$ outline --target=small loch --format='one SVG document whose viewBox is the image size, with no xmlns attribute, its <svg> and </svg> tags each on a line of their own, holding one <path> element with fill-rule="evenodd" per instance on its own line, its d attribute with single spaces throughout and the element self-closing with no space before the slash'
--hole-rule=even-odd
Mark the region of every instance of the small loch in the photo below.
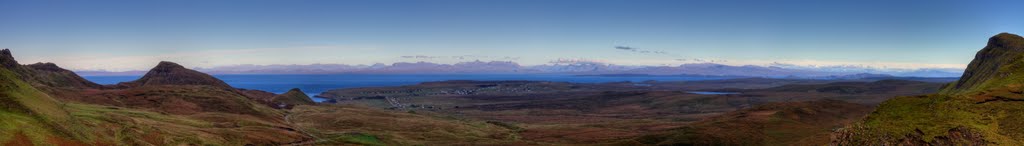
<svg viewBox="0 0 1024 146">
<path fill-rule="evenodd" d="M 703 91 L 687 91 L 688 93 L 704 95 L 726 95 L 735 94 L 739 94 L 741 93 L 735 92 L 721 92 Z"/>
</svg>

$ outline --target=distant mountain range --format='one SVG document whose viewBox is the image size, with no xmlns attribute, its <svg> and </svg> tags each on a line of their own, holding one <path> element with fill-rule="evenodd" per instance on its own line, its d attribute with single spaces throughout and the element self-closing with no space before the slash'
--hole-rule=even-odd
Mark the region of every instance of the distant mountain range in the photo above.
<svg viewBox="0 0 1024 146">
<path fill-rule="evenodd" d="M 585 75 L 624 74 L 653 75 L 702 75 L 789 78 L 829 78 L 841 76 L 873 74 L 884 76 L 919 77 L 957 77 L 962 74 L 962 70 L 929 68 L 921 69 L 886 69 L 852 66 L 811 67 L 782 64 L 775 64 L 764 66 L 751 65 L 737 66 L 709 63 L 687 64 L 676 66 L 639 66 L 619 65 L 594 62 L 582 62 L 558 63 L 529 66 L 525 66 L 509 61 L 474 61 L 451 64 L 442 64 L 426 62 L 402 62 L 390 64 L 358 65 L 334 64 L 286 65 L 253 65 L 249 64 L 241 65 L 222 66 L 209 68 L 194 68 L 199 71 L 212 74 L 562 74 Z M 90 76 L 113 75 L 142 75 L 144 71 L 111 72 L 99 71 L 78 71 L 79 74 Z"/>
</svg>

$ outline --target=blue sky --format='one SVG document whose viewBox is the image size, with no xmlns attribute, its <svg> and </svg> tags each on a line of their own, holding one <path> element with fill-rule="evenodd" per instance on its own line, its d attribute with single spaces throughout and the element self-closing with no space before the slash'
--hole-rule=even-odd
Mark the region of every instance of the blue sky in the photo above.
<svg viewBox="0 0 1024 146">
<path fill-rule="evenodd" d="M 761 65 L 776 62 L 804 65 L 860 65 L 908 68 L 939 67 L 963 67 L 992 35 L 1002 32 L 1024 33 L 1023 1 L 816 1 L 804 0 L 788 1 L 688 0 L 644 1 L 476 0 L 454 1 L 441 0 L 265 1 L 66 1 L 0 1 L 0 47 L 11 48 L 22 62 L 54 62 L 68 68 L 79 70 L 145 70 L 162 60 L 176 61 L 187 66 L 204 67 L 238 64 L 302 64 L 325 63 L 362 64 L 422 61 L 445 63 L 479 60 L 506 60 L 528 65 L 543 64 L 560 59 L 589 60 L 628 65 L 673 65 L 714 61 L 718 63 Z M 625 46 L 655 53 L 615 49 L 616 46 Z"/>
</svg>

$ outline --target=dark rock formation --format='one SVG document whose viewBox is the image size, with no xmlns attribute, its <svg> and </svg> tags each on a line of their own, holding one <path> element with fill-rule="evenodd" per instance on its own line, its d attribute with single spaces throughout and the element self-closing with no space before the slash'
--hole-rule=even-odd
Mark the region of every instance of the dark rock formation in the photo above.
<svg viewBox="0 0 1024 146">
<path fill-rule="evenodd" d="M 13 57 L 10 51 L 11 50 L 4 48 L 6 49 L 0 50 L 0 66 L 2 66 L 5 68 L 13 68 L 20 65 Z"/>
</svg>

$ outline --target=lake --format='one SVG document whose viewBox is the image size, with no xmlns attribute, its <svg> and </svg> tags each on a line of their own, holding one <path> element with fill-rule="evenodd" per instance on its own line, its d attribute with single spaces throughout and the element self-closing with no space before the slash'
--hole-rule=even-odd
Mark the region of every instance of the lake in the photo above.
<svg viewBox="0 0 1024 146">
<path fill-rule="evenodd" d="M 702 91 L 689 91 L 688 93 L 704 95 L 724 95 L 735 94 L 739 94 L 741 93 L 733 92 L 720 92 Z"/>
<path fill-rule="evenodd" d="M 727 79 L 727 77 L 683 76 L 588 76 L 533 74 L 321 74 L 299 75 L 279 75 L 213 75 L 216 77 L 237 88 L 262 90 L 278 94 L 286 92 L 292 88 L 298 88 L 312 96 L 317 95 L 322 92 L 333 89 L 368 87 L 411 85 L 423 82 L 454 80 L 480 80 L 485 81 L 508 80 L 553 81 L 557 82 L 590 83 L 620 82 L 624 81 L 639 82 L 650 80 L 661 81 L 686 81 Z M 142 76 L 83 76 L 89 80 L 101 84 L 113 84 L 135 80 Z"/>
</svg>

